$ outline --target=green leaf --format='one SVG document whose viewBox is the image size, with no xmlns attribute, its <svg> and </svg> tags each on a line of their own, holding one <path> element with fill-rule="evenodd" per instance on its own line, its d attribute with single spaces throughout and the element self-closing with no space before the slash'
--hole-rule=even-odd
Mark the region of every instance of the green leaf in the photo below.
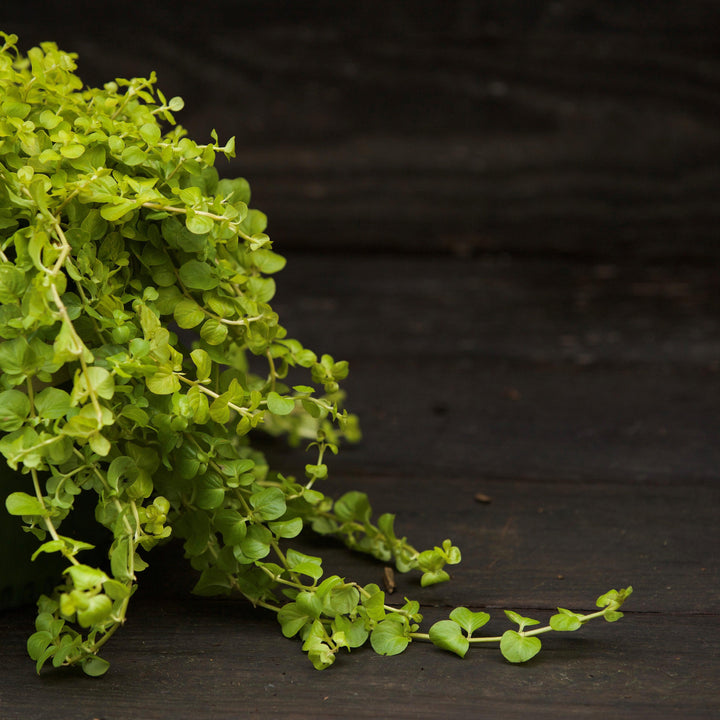
<svg viewBox="0 0 720 720">
<path fill-rule="evenodd" d="M 442 649 L 450 651 L 464 658 L 469 648 L 469 640 L 462 632 L 461 626 L 452 620 L 442 620 L 432 625 L 429 631 L 429 635 L 431 642 Z"/>
<path fill-rule="evenodd" d="M 284 605 L 277 614 L 277 618 L 282 628 L 283 635 L 288 638 L 294 637 L 304 626 L 314 623 L 314 616 L 307 613 L 306 609 L 300 606 L 295 602 L 291 602 Z"/>
<path fill-rule="evenodd" d="M 549 623 L 553 630 L 558 631 L 574 631 L 578 629 L 582 626 L 582 616 L 562 608 L 558 608 L 558 614 L 553 615 L 550 619 Z"/>
<path fill-rule="evenodd" d="M 0 393 L 0 430 L 11 432 L 20 429 L 29 415 L 31 410 L 30 402 L 26 394 L 18 390 L 11 389 Z"/>
<path fill-rule="evenodd" d="M 246 205 L 250 203 L 251 194 L 249 183 L 243 178 L 228 179 L 224 178 L 218 182 L 217 189 L 218 196 L 225 198 L 227 202 L 234 204 L 239 202 Z"/>
<path fill-rule="evenodd" d="M 122 162 L 132 167 L 145 163 L 148 157 L 147 153 L 135 145 L 131 145 L 124 149 L 121 155 Z"/>
<path fill-rule="evenodd" d="M 299 516 L 288 520 L 271 522 L 268 525 L 269 529 L 276 535 L 281 538 L 289 539 L 298 536 L 303 528 L 303 520 Z"/>
<path fill-rule="evenodd" d="M 330 591 L 327 603 L 335 614 L 346 615 L 354 611 L 358 604 L 360 597 L 358 590 L 352 585 L 343 583 L 335 586 Z"/>
<path fill-rule="evenodd" d="M 257 514 L 264 520 L 275 520 L 282 516 L 286 511 L 285 494 L 278 488 L 274 487 L 270 487 L 257 492 L 250 496 L 250 503 Z"/>
<path fill-rule="evenodd" d="M 218 284 L 216 273 L 207 263 L 195 260 L 189 260 L 182 265 L 179 270 L 179 276 L 182 283 L 189 289 L 208 290 L 215 288 Z"/>
<path fill-rule="evenodd" d="M 335 617 L 332 623 L 333 632 L 342 632 L 344 636 L 346 644 L 348 648 L 358 648 L 365 644 L 370 634 L 362 618 L 358 618 L 354 620 L 342 615 Z"/>
<path fill-rule="evenodd" d="M 109 579 L 103 583 L 103 589 L 106 595 L 113 600 L 122 600 L 128 597 L 131 593 L 131 588 L 127 585 L 115 579 Z"/>
<path fill-rule="evenodd" d="M 517 613 L 509 610 L 505 610 L 505 616 L 513 622 L 519 624 L 519 631 L 522 631 L 524 627 L 530 625 L 534 625 L 539 624 L 539 621 L 531 618 L 524 617 Z"/>
<path fill-rule="evenodd" d="M 619 591 L 612 589 L 597 599 L 597 606 L 607 608 L 604 615 L 604 619 L 608 622 L 614 622 L 623 617 L 623 613 L 617 611 L 633 591 L 632 585 Z"/>
<path fill-rule="evenodd" d="M 309 591 L 301 591 L 296 597 L 295 602 L 299 609 L 306 613 L 310 617 L 317 620 L 322 614 L 323 608 L 322 601 L 318 598 L 316 593 Z"/>
<path fill-rule="evenodd" d="M 145 379 L 149 390 L 153 393 L 159 395 L 166 395 L 171 394 L 179 390 L 181 386 L 179 380 L 173 371 L 166 368 L 161 368 L 157 371 Z"/>
<path fill-rule="evenodd" d="M 48 419 L 56 419 L 64 417 L 69 411 L 71 407 L 71 402 L 70 395 L 63 390 L 53 387 L 48 387 L 39 392 L 35 397 L 34 403 L 39 416 Z"/>
<path fill-rule="evenodd" d="M 82 664 L 83 673 L 91 677 L 98 677 L 104 675 L 110 667 L 110 663 L 106 660 L 96 655 L 92 655 L 83 659 Z"/>
<path fill-rule="evenodd" d="M 228 398 L 223 395 L 213 400 L 209 407 L 209 414 L 211 419 L 217 423 L 224 424 L 229 421 L 231 412 L 229 407 Z"/>
<path fill-rule="evenodd" d="M 27 650 L 31 659 L 36 660 L 40 658 L 54 639 L 54 635 L 47 630 L 40 630 L 29 637 L 27 641 Z"/>
<path fill-rule="evenodd" d="M 409 631 L 403 623 L 395 620 L 394 618 L 388 618 L 378 623 L 372 631 L 370 637 L 371 645 L 374 651 L 381 655 L 390 656 L 402 653 L 407 647 L 411 641 Z"/>
<path fill-rule="evenodd" d="M 228 334 L 228 330 L 227 326 L 216 319 L 211 317 L 206 320 L 203 324 L 200 331 L 201 338 L 210 345 L 219 345 L 223 343 Z"/>
<path fill-rule="evenodd" d="M 19 491 L 11 493 L 7 497 L 5 503 L 7 511 L 12 515 L 23 516 L 30 516 L 34 515 L 45 516 L 49 513 L 38 499 L 24 492 Z"/>
<path fill-rule="evenodd" d="M 77 564 L 69 566 L 65 571 L 71 578 L 76 589 L 81 590 L 89 590 L 100 586 L 109 579 L 105 572 L 97 568 L 82 564 Z"/>
<path fill-rule="evenodd" d="M 112 600 L 104 593 L 85 598 L 85 607 L 77 609 L 77 619 L 79 624 L 83 627 L 89 628 L 94 625 L 99 625 L 108 619 L 112 611 Z"/>
<path fill-rule="evenodd" d="M 186 217 L 186 226 L 189 231 L 197 235 L 202 235 L 210 233 L 213 229 L 214 225 L 214 220 L 206 216 L 198 215 L 191 210 L 188 210 Z"/>
<path fill-rule="evenodd" d="M 511 663 L 522 663 L 527 661 L 536 655 L 541 650 L 541 642 L 539 638 L 535 636 L 524 636 L 513 630 L 508 630 L 502 636 L 500 644 L 500 649 L 503 656 Z"/>
<path fill-rule="evenodd" d="M 361 594 L 361 604 L 366 611 L 369 618 L 374 621 L 378 622 L 384 619 L 386 615 L 386 611 L 384 606 L 385 600 L 385 594 L 377 585 L 371 584 L 364 587 L 365 594 Z"/>
<path fill-rule="evenodd" d="M 0 265 L 0 303 L 4 304 L 17 302 L 21 297 L 26 287 L 27 283 L 23 272 L 13 265 L 6 265 Z"/>
<path fill-rule="evenodd" d="M 224 595 L 229 594 L 232 588 L 232 582 L 227 572 L 223 571 L 216 567 L 211 567 L 203 570 L 199 579 L 192 591 L 195 594 L 202 596 L 207 596 Z"/>
<path fill-rule="evenodd" d="M 39 546 L 31 556 L 31 560 L 34 560 L 43 552 L 49 553 L 61 551 L 65 551 L 71 555 L 76 555 L 79 551 L 93 549 L 95 545 L 82 541 L 75 540 L 64 536 L 59 536 L 59 539 L 48 541 Z"/>
<path fill-rule="evenodd" d="M 195 504 L 200 508 L 206 510 L 216 509 L 222 505 L 225 495 L 225 488 L 221 478 L 213 473 L 209 473 L 204 475 L 198 484 L 195 496 Z"/>
<path fill-rule="evenodd" d="M 247 532 L 246 536 L 240 544 L 240 550 L 245 557 L 251 560 L 259 560 L 267 556 L 270 551 L 270 544 L 273 538 L 271 533 L 264 525 L 250 525 Z"/>
<path fill-rule="evenodd" d="M 175 306 L 173 310 L 173 316 L 179 327 L 186 329 L 190 329 L 195 327 L 201 323 L 206 317 L 205 311 L 193 300 L 186 298 L 182 298 Z"/>
<path fill-rule="evenodd" d="M 292 571 L 306 575 L 316 580 L 322 576 L 322 559 L 318 557 L 306 555 L 292 548 L 288 548 L 286 555 L 288 566 Z"/>
<path fill-rule="evenodd" d="M 334 504 L 334 510 L 339 519 L 346 521 L 357 521 L 361 523 L 369 522 L 372 511 L 367 495 L 364 493 L 356 491 L 351 491 L 341 496 Z"/>
<path fill-rule="evenodd" d="M 139 134 L 148 145 L 152 146 L 158 143 L 162 135 L 160 127 L 155 123 L 146 123 L 141 126 L 138 129 Z"/>
<path fill-rule="evenodd" d="M 6 117 L 24 119 L 29 114 L 32 108 L 30 104 L 14 100 L 5 100 L 2 104 L 2 112 L 8 116 Z"/>
<path fill-rule="evenodd" d="M 137 203 L 132 200 L 119 199 L 118 201 L 101 207 L 100 211 L 101 217 L 110 222 L 115 222 L 121 219 L 128 213 L 136 209 Z"/>
<path fill-rule="evenodd" d="M 105 368 L 94 366 L 87 368 L 86 372 L 81 376 L 80 385 L 93 388 L 98 397 L 105 399 L 112 399 L 115 389 L 115 384 L 113 376 Z"/>
<path fill-rule="evenodd" d="M 467 633 L 471 634 L 484 625 L 490 620 L 490 614 L 483 612 L 473 612 L 464 607 L 458 607 L 451 612 L 449 617 L 464 629 Z"/>
<path fill-rule="evenodd" d="M 275 273 L 283 269 L 286 264 L 286 259 L 282 256 L 266 248 L 262 248 L 253 252 L 251 256 L 253 264 L 262 272 L 269 274 Z"/>
<path fill-rule="evenodd" d="M 66 158 L 73 159 L 79 158 L 85 152 L 85 148 L 82 144 L 76 143 L 70 143 L 70 144 L 63 146 L 60 150 L 61 155 Z"/>
<path fill-rule="evenodd" d="M 246 519 L 238 512 L 232 509 L 224 509 L 217 511 L 213 517 L 213 522 L 215 526 L 221 533 L 223 537 L 223 541 L 228 545 L 235 545 L 241 542 L 245 538 L 247 531 Z"/>
<path fill-rule="evenodd" d="M 450 575 L 444 570 L 425 571 L 421 577 L 421 587 L 427 587 L 447 581 L 450 579 Z"/>
<path fill-rule="evenodd" d="M 195 349 L 190 354 L 192 360 L 196 367 L 196 374 L 199 382 L 203 382 L 209 378 L 212 368 L 212 361 L 208 353 L 202 349 Z"/>
<path fill-rule="evenodd" d="M 295 409 L 295 400 L 291 398 L 282 397 L 276 391 L 271 391 L 267 397 L 267 406 L 269 411 L 274 414 L 282 416 L 290 414 Z"/>
</svg>

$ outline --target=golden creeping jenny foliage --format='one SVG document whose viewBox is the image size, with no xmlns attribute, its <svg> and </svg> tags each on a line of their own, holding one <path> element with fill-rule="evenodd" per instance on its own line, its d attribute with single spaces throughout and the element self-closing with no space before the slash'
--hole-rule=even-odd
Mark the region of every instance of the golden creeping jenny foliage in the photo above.
<svg viewBox="0 0 720 720">
<path fill-rule="evenodd" d="M 206 145 L 192 141 L 173 118 L 183 105 L 181 98 L 166 99 L 155 86 L 155 78 L 110 81 L 101 88 L 85 88 L 76 74 L 76 58 L 48 42 L 21 55 L 14 36 L 0 32 L 0 450 L 9 467 L 25 476 L 27 492 L 10 493 L 6 505 L 38 539 L 38 552 L 62 555 L 67 566 L 53 595 L 40 597 L 35 631 L 27 646 L 38 667 L 80 664 L 89 675 L 103 674 L 108 665 L 98 652 L 123 621 L 148 551 L 168 537 L 178 537 L 199 577 L 195 591 L 201 594 L 239 592 L 256 605 L 275 610 L 286 637 L 300 636 L 312 663 L 319 669 L 332 665 L 339 650 L 370 643 L 378 653 L 395 654 L 420 637 L 463 656 L 466 639 L 483 623 L 468 609 L 433 627 L 429 635 L 418 634 L 419 604 L 408 601 L 401 609 L 387 606 L 381 588 L 323 575 L 321 558 L 305 555 L 288 544 L 304 527 L 340 537 L 349 547 L 369 553 L 403 571 L 420 569 L 423 586 L 448 579 L 444 566 L 460 562 L 460 551 L 448 541 L 421 553 L 395 534 L 392 514 L 381 515 L 374 524 L 366 495 L 353 491 L 334 501 L 314 487 L 327 476 L 326 452 L 337 453 L 339 441 L 359 437 L 356 419 L 340 407 L 347 363 L 316 354 L 288 335 L 270 304 L 284 259 L 272 249 L 263 212 L 249 208 L 250 188 L 244 179 L 221 179 L 214 165 L 217 155 L 234 156 L 234 139 L 221 146 L 214 132 Z M 63 522 L 83 492 L 95 497 L 95 519 L 113 535 L 105 569 L 81 562 L 88 542 L 63 535 Z M 273 472 L 251 441 L 255 429 L 309 443 L 317 456 L 303 468 L 302 481 Z M 523 631 L 503 635 L 502 653 L 515 663 L 535 654 L 540 642 Z M 620 591 L 606 601 L 600 614 L 611 620 L 629 591 Z M 564 611 L 565 631 L 590 618 Z"/>
</svg>

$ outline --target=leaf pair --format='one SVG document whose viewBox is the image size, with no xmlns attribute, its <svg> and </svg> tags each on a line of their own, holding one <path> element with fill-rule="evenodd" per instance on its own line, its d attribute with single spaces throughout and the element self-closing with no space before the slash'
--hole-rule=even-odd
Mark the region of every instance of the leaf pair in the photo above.
<svg viewBox="0 0 720 720">
<path fill-rule="evenodd" d="M 490 620 L 490 615 L 484 612 L 474 612 L 464 607 L 458 607 L 451 612 L 448 620 L 442 620 L 434 624 L 429 631 L 429 638 L 436 646 L 464 657 L 470 647 L 470 639 L 475 631 L 484 626 Z"/>
</svg>

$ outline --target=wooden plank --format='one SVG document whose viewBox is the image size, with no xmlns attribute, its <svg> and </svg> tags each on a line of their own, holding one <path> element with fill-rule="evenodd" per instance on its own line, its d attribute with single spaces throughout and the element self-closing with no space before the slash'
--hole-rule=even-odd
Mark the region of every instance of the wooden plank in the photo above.
<svg viewBox="0 0 720 720">
<path fill-rule="evenodd" d="M 655 3 L 651 14 L 640 1 L 612 6 L 593 1 L 523 3 L 423 2 L 422 6 L 369 2 L 346 8 L 322 1 L 298 11 L 286 2 L 254 3 L 211 0 L 181 9 L 160 4 L 131 11 L 124 5 L 47 8 L 40 17 L 20 3 L 7 8 L 6 27 L 21 34 L 25 45 L 52 37 L 82 56 L 81 70 L 90 84 L 157 70 L 166 95 L 184 95 L 189 106 L 180 118 L 196 138 L 207 138 L 213 127 L 224 137 L 238 135 L 238 158 L 222 171 L 249 177 L 257 205 L 270 215 L 272 236 L 296 247 L 449 252 L 465 255 L 480 251 L 559 252 L 607 257 L 615 253 L 644 257 L 718 257 L 720 131 L 717 126 L 720 67 L 715 35 L 720 19 L 717 4 L 697 0 L 683 4 L 681 12 L 671 2 Z"/>
<path fill-rule="evenodd" d="M 366 449 L 348 449 L 338 466 L 373 472 L 409 472 L 409 467 L 458 475 L 472 468 L 478 476 L 626 482 L 642 484 L 715 481 L 720 458 L 716 436 L 720 379 L 717 364 L 720 324 L 715 288 L 715 268 L 612 266 L 554 262 L 426 261 L 403 258 L 329 258 L 293 257 L 279 280 L 278 309 L 286 327 L 314 349 L 351 361 L 347 404 L 363 421 Z"/>
<path fill-rule="evenodd" d="M 333 668 L 321 674 L 313 670 L 295 642 L 284 639 L 272 617 L 239 601 L 183 598 L 189 579 L 167 547 L 163 548 L 144 588 L 137 594 L 128 623 L 106 652 L 114 667 L 102 681 L 92 682 L 75 673 L 48 672 L 38 679 L 24 655 L 24 634 L 32 614 L 19 610 L 0 615 L 0 635 L 3 639 L 4 670 L 0 682 L 0 709 L 4 720 L 33 720 L 47 717 L 47 707 L 66 717 L 163 718 L 192 718 L 211 713 L 217 718 L 234 717 L 240 711 L 253 717 L 305 717 L 321 712 L 331 717 L 462 717 L 481 703 L 487 712 L 501 715 L 528 712 L 543 718 L 570 713 L 585 717 L 630 717 L 640 715 L 708 717 L 720 707 L 716 683 L 719 645 L 717 616 L 685 610 L 659 613 L 645 608 L 652 603 L 652 593 L 633 601 L 625 618 L 618 625 L 592 624 L 577 634 L 547 638 L 545 652 L 523 667 L 510 667 L 491 648 L 473 650 L 464 661 L 426 646 L 411 647 L 402 657 L 381 658 L 364 649 L 341 657 Z M 444 617 L 449 607 L 423 603 L 429 622 Z M 523 565 L 509 563 L 497 569 L 504 579 L 523 574 Z M 514 603 L 515 610 L 544 617 L 552 609 Z M 469 599 L 461 577 L 455 578 L 455 599 Z M 505 626 L 495 619 L 488 632 L 500 632 Z M 474 583 L 474 598 L 487 590 Z M 594 570 L 586 563 L 583 573 L 590 575 Z M 578 590 L 577 576 L 568 581 Z M 572 534 L 582 539 L 582 529 Z"/>
<path fill-rule="evenodd" d="M 187 598 L 195 578 L 172 545 L 153 552 L 127 624 L 109 646 L 110 675 L 93 683 L 74 673 L 46 673 L 38 680 L 23 647 L 33 619 L 31 609 L 0 614 L 4 669 L 0 682 L 0 717 L 42 719 L 50 706 L 57 715 L 103 717 L 232 717 L 241 711 L 252 716 L 465 717 L 480 706 L 496 715 L 658 716 L 707 717 L 717 711 L 719 562 L 710 549 L 718 546 L 717 509 L 717 373 L 708 370 L 717 336 L 717 312 L 708 272 L 685 266 L 676 277 L 664 269 L 618 269 L 611 283 L 585 264 L 416 262 L 395 258 L 333 260 L 311 255 L 293 258 L 286 275 L 297 302 L 278 297 L 289 324 L 347 352 L 353 366 L 349 385 L 351 404 L 365 421 L 365 442 L 332 461 L 330 488 L 335 495 L 354 488 L 368 491 L 377 512 L 397 512 L 397 528 L 420 547 L 452 537 L 465 553 L 449 584 L 421 590 L 415 577 L 398 576 L 397 602 L 405 595 L 419 599 L 430 622 L 459 604 L 493 611 L 492 631 L 499 630 L 502 607 L 545 619 L 557 605 L 585 611 L 608 586 L 635 585 L 626 616 L 618 625 L 594 624 L 575 635 L 547 638 L 546 652 L 524 668 L 509 667 L 495 652 L 483 649 L 462 661 L 427 647 L 412 647 L 406 655 L 389 660 L 358 650 L 323 674 L 314 672 L 296 644 L 283 638 L 271 615 L 252 611 L 244 601 Z M 302 548 L 326 558 L 326 570 L 367 582 L 379 580 L 383 566 L 322 539 L 303 537 Z M 621 342 L 600 343 L 593 362 L 577 362 L 557 338 L 617 325 Z M 268 450 L 279 463 L 299 467 L 296 455 L 269 442 Z M 409 316 L 421 324 L 392 333 L 393 321 Z M 464 347 L 478 327 L 483 341 Z M 567 301 L 578 293 L 586 299 L 577 307 Z M 492 499 L 489 504 L 474 501 L 478 491 Z"/>
<path fill-rule="evenodd" d="M 488 255 L 459 259 L 394 254 L 382 255 L 297 253 L 278 240 L 274 248 L 288 257 L 288 265 L 277 277 L 278 290 L 274 302 L 284 325 L 314 349 L 349 359 L 404 356 L 421 362 L 427 357 L 463 357 L 474 362 L 530 363 L 537 367 L 650 366 L 707 373 L 716 370 L 720 351 L 720 303 L 717 292 L 718 264 L 646 263 L 619 255 L 606 262 L 587 262 L 553 256 L 536 258 Z"/>
</svg>

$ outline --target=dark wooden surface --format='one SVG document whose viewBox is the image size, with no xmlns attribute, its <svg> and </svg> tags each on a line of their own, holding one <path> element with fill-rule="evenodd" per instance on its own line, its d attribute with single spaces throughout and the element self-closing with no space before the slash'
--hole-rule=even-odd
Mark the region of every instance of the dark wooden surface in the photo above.
<svg viewBox="0 0 720 720">
<path fill-rule="evenodd" d="M 347 405 L 361 417 L 365 439 L 332 461 L 330 491 L 367 490 L 377 512 L 396 512 L 398 527 L 420 547 L 451 537 L 464 552 L 448 584 L 421 590 L 415 577 L 399 577 L 395 599 L 417 598 L 431 623 L 459 604 L 491 611 L 500 630 L 502 607 L 545 618 L 559 605 L 589 611 L 597 595 L 614 586 L 635 586 L 622 622 L 590 624 L 579 633 L 546 638 L 544 652 L 525 666 L 509 666 L 494 649 L 478 649 L 463 660 L 418 643 L 396 659 L 356 650 L 322 673 L 313 670 L 294 641 L 285 640 L 273 618 L 239 600 L 199 599 L 188 594 L 195 580 L 174 544 L 153 552 L 126 626 L 107 648 L 112 671 L 100 681 L 65 672 L 35 673 L 23 646 L 32 626 L 32 607 L 0 613 L 0 716 L 1 720 L 178 718 L 451 717 L 710 718 L 720 714 L 719 410 L 720 330 L 718 215 L 720 68 L 715 2 L 605 3 L 587 2 L 250 3 L 210 2 L 132 10 L 111 3 L 54 5 L 41 20 L 18 5 L 3 9 L 4 27 L 33 43 L 51 37 L 81 54 L 81 69 L 90 82 L 157 69 L 166 94 L 182 94 L 189 104 L 181 119 L 195 136 L 238 134 L 239 154 L 227 173 L 244 173 L 254 186 L 256 204 L 268 212 L 276 248 L 290 259 L 278 282 L 277 307 L 285 326 L 312 348 L 351 361 Z M 302 546 L 327 558 L 327 569 L 365 582 L 380 581 L 382 566 L 309 535 Z M 302 456 L 269 444 L 268 450 L 282 467 L 301 467 Z M 488 505 L 474 501 L 476 492 L 492 497 Z"/>
<path fill-rule="evenodd" d="M 464 254 L 486 251 L 553 252 L 603 255 L 718 257 L 718 184 L 720 84 L 720 5 L 712 0 L 656 0 L 572 1 L 374 0 L 352 3 L 283 0 L 127 3 L 68 0 L 35 10 L 32 3 L 3 3 L 0 22 L 20 36 L 25 47 L 50 38 L 80 55 L 80 69 L 88 84 L 101 84 L 114 77 L 144 76 L 155 69 L 166 96 L 182 95 L 188 103 L 180 121 L 200 140 L 215 127 L 222 138 L 237 135 L 238 156 L 227 171 L 250 178 L 257 203 L 270 214 L 275 235 L 284 247 L 345 251 L 351 245 L 365 250 L 442 251 Z"/>
</svg>

